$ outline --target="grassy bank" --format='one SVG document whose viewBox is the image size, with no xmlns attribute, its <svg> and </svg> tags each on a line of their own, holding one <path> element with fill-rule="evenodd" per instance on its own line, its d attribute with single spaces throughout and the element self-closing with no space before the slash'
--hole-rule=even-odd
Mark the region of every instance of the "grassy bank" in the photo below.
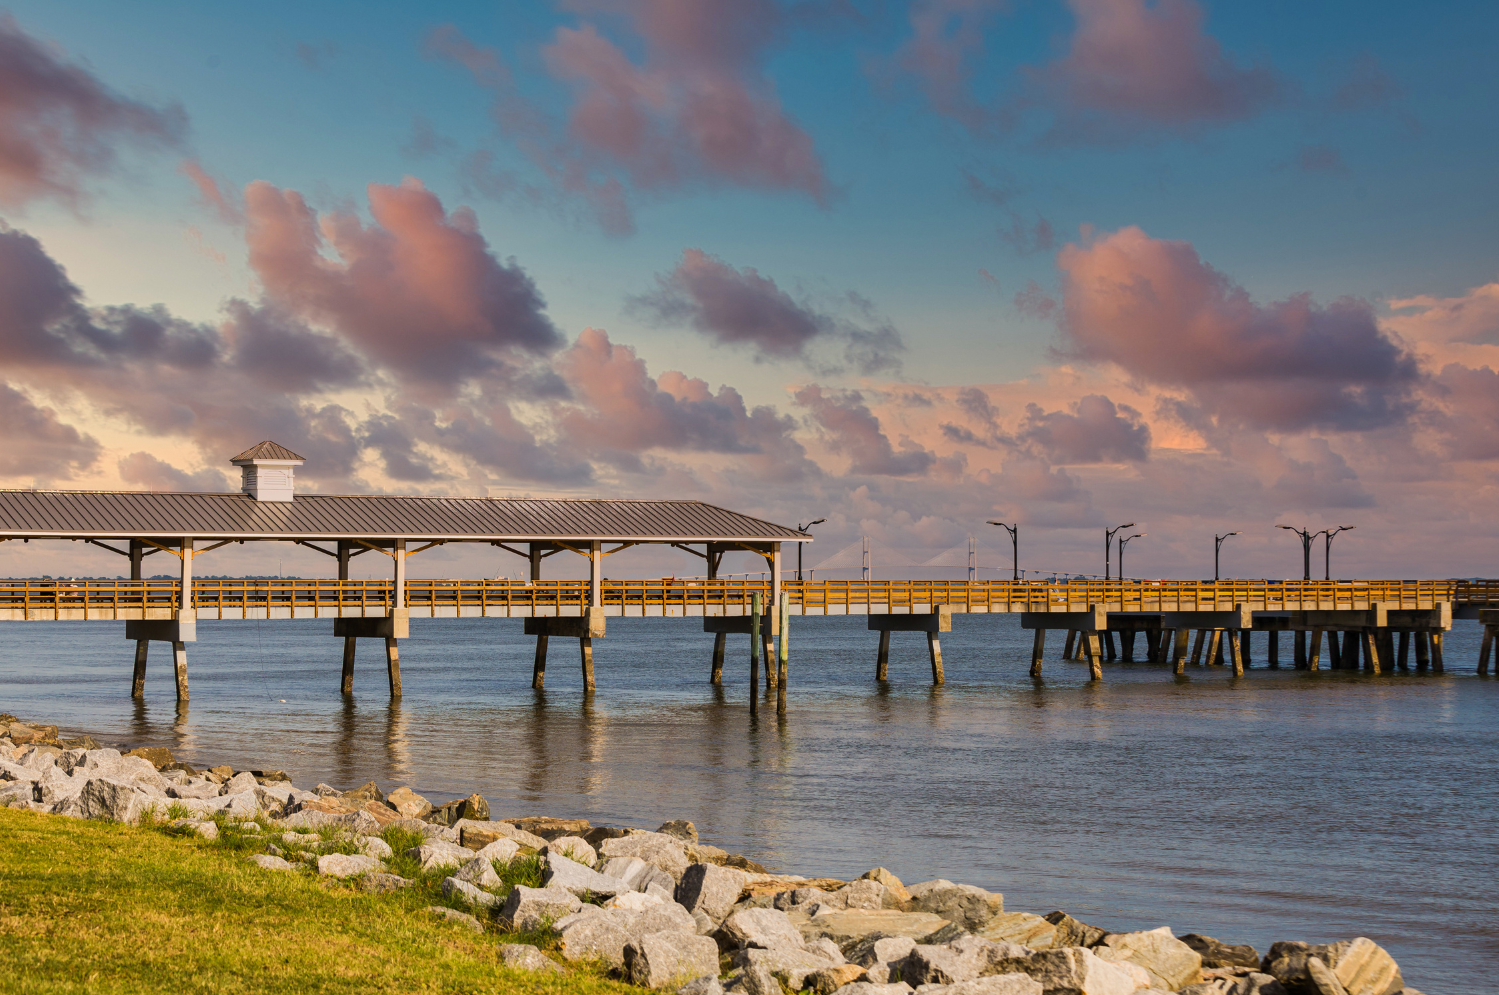
<svg viewBox="0 0 1499 995">
<path fill-rule="evenodd" d="M 475 933 L 463 926 L 436 921 L 425 908 L 440 903 L 431 880 L 390 894 L 369 895 L 354 886 L 307 874 L 265 871 L 245 861 L 244 854 L 264 847 L 230 832 L 218 841 L 172 837 L 160 828 L 109 824 L 0 808 L 0 990 L 20 993 L 215 992 L 265 995 L 318 992 L 568 993 L 575 995 L 620 995 L 641 990 L 606 979 L 600 972 L 573 967 L 566 976 L 543 976 L 504 968 L 496 954 L 498 943 L 537 939 Z"/>
</svg>

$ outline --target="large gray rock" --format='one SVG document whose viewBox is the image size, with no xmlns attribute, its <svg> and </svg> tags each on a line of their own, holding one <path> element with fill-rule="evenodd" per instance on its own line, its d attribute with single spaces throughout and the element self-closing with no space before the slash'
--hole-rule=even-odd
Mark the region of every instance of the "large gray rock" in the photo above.
<svg viewBox="0 0 1499 995">
<path fill-rule="evenodd" d="M 1213 937 L 1192 933 L 1181 936 L 1180 940 L 1198 953 L 1202 959 L 1202 967 L 1207 969 L 1240 966 L 1258 968 L 1261 961 L 1260 956 L 1252 946 L 1240 944 L 1236 945 L 1226 944 Z"/>
<path fill-rule="evenodd" d="M 794 917 L 804 937 L 809 940 L 825 936 L 845 950 L 855 943 L 876 933 L 886 936 L 907 937 L 917 942 L 934 943 L 947 942 L 964 934 L 964 929 L 934 914 L 925 912 L 903 912 L 892 910 L 850 910 L 832 912 L 801 921 Z"/>
<path fill-rule="evenodd" d="M 286 811 L 288 804 L 298 792 L 292 785 L 284 782 L 274 782 L 267 784 L 255 783 L 251 789 L 260 808 L 267 813 L 278 817 Z"/>
<path fill-rule="evenodd" d="M 869 968 L 879 964 L 888 964 L 903 960 L 917 947 L 916 941 L 908 937 L 873 935 L 857 942 L 846 953 L 849 962 Z"/>
<path fill-rule="evenodd" d="M 248 791 L 253 792 L 259 785 L 254 776 L 246 771 L 236 774 L 223 784 L 220 793 L 224 795 L 232 795 Z"/>
<path fill-rule="evenodd" d="M 694 823 L 687 820 L 671 820 L 658 827 L 657 833 L 672 836 L 691 844 L 697 844 L 700 839 Z"/>
<path fill-rule="evenodd" d="M 513 840 L 520 846 L 538 853 L 547 846 L 547 840 L 518 828 L 513 824 L 500 821 L 478 820 L 462 818 L 455 821 L 452 828 L 458 832 L 462 841 L 476 849 L 498 838 L 507 838 Z"/>
<path fill-rule="evenodd" d="M 393 892 L 414 886 L 415 881 L 390 873 L 368 873 L 362 879 L 363 890 L 369 893 L 384 894 Z"/>
<path fill-rule="evenodd" d="M 256 854 L 248 857 L 247 861 L 255 864 L 263 869 L 270 870 L 289 871 L 294 869 L 292 864 L 279 857 L 268 854 Z"/>
<path fill-rule="evenodd" d="M 1398 966 L 1389 953 L 1367 938 L 1359 937 L 1326 945 L 1313 945 L 1295 941 L 1283 941 L 1272 945 L 1262 964 L 1263 972 L 1271 975 L 1292 991 L 1316 992 L 1308 962 L 1313 956 L 1324 964 L 1349 995 L 1395 995 L 1404 985 Z"/>
<path fill-rule="evenodd" d="M 817 971 L 808 976 L 805 983 L 808 989 L 821 995 L 828 995 L 848 984 L 867 977 L 865 969 L 859 965 L 844 963 L 827 967 Z"/>
<path fill-rule="evenodd" d="M 385 802 L 402 816 L 410 819 L 419 820 L 430 813 L 433 807 L 427 799 L 413 791 L 409 787 L 401 786 L 390 792 L 386 797 Z"/>
<path fill-rule="evenodd" d="M 510 892 L 500 910 L 500 920 L 510 923 L 514 930 L 533 930 L 552 923 L 578 910 L 582 904 L 576 896 L 560 888 L 533 888 L 517 885 Z"/>
<path fill-rule="evenodd" d="M 1154 930 L 1109 934 L 1094 948 L 1094 952 L 1103 959 L 1114 961 L 1126 960 L 1145 969 L 1153 986 L 1172 991 L 1201 981 L 1202 957 L 1196 950 L 1174 936 L 1168 927 L 1162 927 Z"/>
<path fill-rule="evenodd" d="M 1139 986 L 1134 974 L 1124 966 L 1104 961 L 1085 948 L 1069 947 L 1033 953 L 1030 957 L 1016 960 L 1003 965 L 1008 971 L 1020 971 L 1039 982 L 1047 995 L 1132 995 Z"/>
<path fill-rule="evenodd" d="M 600 960 L 616 970 L 624 966 L 624 948 L 631 938 L 627 925 L 631 917 L 627 914 L 617 916 L 606 910 L 598 910 L 591 906 L 585 906 L 589 911 L 566 916 L 554 925 L 559 935 L 559 948 L 564 958 L 569 961 Z"/>
<path fill-rule="evenodd" d="M 549 849 L 543 856 L 543 883 L 550 888 L 560 888 L 580 897 L 588 896 L 609 897 L 635 891 L 627 882 L 595 871 L 564 856 L 560 853 Z"/>
<path fill-rule="evenodd" d="M 497 888 L 502 882 L 489 860 L 482 857 L 476 857 L 463 865 L 453 877 L 482 889 Z"/>
<path fill-rule="evenodd" d="M 104 778 L 91 778 L 83 786 L 77 797 L 82 817 L 90 819 L 107 819 L 119 822 L 130 823 L 137 821 L 142 813 L 151 807 L 152 799 L 131 784 Z"/>
<path fill-rule="evenodd" d="M 897 908 L 902 904 L 884 884 L 872 879 L 861 878 L 840 889 L 836 894 L 841 898 L 843 907 L 849 909 L 875 910 L 885 908 Z"/>
<path fill-rule="evenodd" d="M 1041 995 L 1046 990 L 1042 984 L 1026 974 L 1017 972 L 978 978 L 934 990 L 934 995 Z"/>
<path fill-rule="evenodd" d="M 86 777 L 74 777 L 64 774 L 59 768 L 51 767 L 44 771 L 35 783 L 34 798 L 50 809 L 65 799 L 77 797 L 82 791 L 87 781 Z M 30 787 L 31 782 L 18 782 Z"/>
<path fill-rule="evenodd" d="M 677 989 L 677 995 L 724 995 L 724 988 L 715 975 L 707 975 L 689 982 Z"/>
<path fill-rule="evenodd" d="M 461 867 L 476 857 L 475 852 L 457 844 L 438 841 L 431 841 L 417 846 L 407 851 L 407 855 L 417 861 L 423 872 L 447 868 Z"/>
<path fill-rule="evenodd" d="M 799 929 L 784 912 L 774 909 L 755 909 L 737 910 L 726 917 L 717 936 L 721 936 L 729 948 L 751 948 L 804 950 L 806 943 Z"/>
<path fill-rule="evenodd" d="M 0 805 L 5 805 L 14 800 L 28 802 L 37 801 L 37 786 L 35 782 L 27 780 L 14 781 L 0 782 Z M 49 802 L 45 797 L 39 800 L 49 806 L 61 800 L 60 796 L 54 798 Z"/>
<path fill-rule="evenodd" d="M 913 990 L 910 985 L 903 982 L 887 983 L 861 982 L 857 981 L 846 985 L 836 990 L 832 995 L 909 995 Z"/>
<path fill-rule="evenodd" d="M 513 969 L 550 974 L 562 974 L 564 970 L 535 946 L 524 944 L 503 944 L 497 950 L 504 965 Z"/>
<path fill-rule="evenodd" d="M 845 888 L 843 893 L 831 893 L 817 887 L 799 887 L 776 893 L 772 900 L 773 907 L 786 911 L 802 911 L 812 914 L 815 907 L 821 906 L 831 909 L 847 909 L 847 896 Z"/>
<path fill-rule="evenodd" d="M 995 916 L 985 927 L 977 931 L 977 935 L 996 942 L 1009 942 L 1039 950 L 1062 945 L 1055 942 L 1057 927 L 1040 916 L 1022 912 L 1005 912 Z"/>
<path fill-rule="evenodd" d="M 361 854 L 348 855 L 348 854 L 333 853 L 320 856 L 317 861 L 318 874 L 343 878 L 356 876 L 371 872 L 384 870 L 383 864 L 377 859 Z"/>
<path fill-rule="evenodd" d="M 911 910 L 929 912 L 940 916 L 970 931 L 979 931 L 1003 911 L 1003 896 L 971 885 L 956 884 L 942 879 L 911 885 L 908 890 L 911 897 L 910 906 Z"/>
<path fill-rule="evenodd" d="M 600 869 L 602 873 L 625 881 L 637 891 L 643 893 L 651 891 L 653 885 L 657 886 L 656 891 L 665 893 L 663 897 L 673 898 L 678 883 L 668 874 L 655 865 L 636 857 L 616 857 L 604 861 Z"/>
<path fill-rule="evenodd" d="M 369 813 L 361 810 L 337 815 L 312 809 L 308 809 L 295 812 L 281 820 L 284 825 L 294 828 L 308 828 L 316 831 L 329 828 L 342 829 L 354 834 L 363 835 L 378 835 L 381 828 L 377 820 Z"/>
<path fill-rule="evenodd" d="M 589 868 L 595 868 L 598 863 L 598 854 L 587 842 L 580 837 L 574 836 L 564 836 L 551 840 L 547 845 L 547 852 L 555 852 Z"/>
<path fill-rule="evenodd" d="M 830 966 L 832 962 L 828 958 L 806 950 L 795 950 L 787 948 L 764 949 L 758 948 L 747 948 L 734 952 L 731 956 L 731 965 L 746 972 L 765 971 L 778 979 L 794 992 L 804 988 L 807 976 Z"/>
<path fill-rule="evenodd" d="M 676 902 L 665 901 L 659 905 L 648 908 L 638 914 L 630 928 L 632 935 L 660 932 L 683 932 L 696 934 L 698 932 L 696 920 L 686 909 Z"/>
<path fill-rule="evenodd" d="M 739 898 L 746 881 L 745 873 L 736 869 L 710 864 L 691 864 L 681 873 L 675 894 L 676 900 L 691 913 L 701 912 L 715 923 L 723 921 Z M 605 847 L 613 841 L 605 841 Z"/>
<path fill-rule="evenodd" d="M 674 988 L 706 975 L 716 975 L 718 968 L 718 948 L 711 938 L 677 932 L 661 932 L 641 936 L 631 941 L 624 949 L 624 972 L 632 983 L 653 989 Z"/>
<path fill-rule="evenodd" d="M 505 864 L 509 864 L 519 851 L 519 845 L 514 841 L 507 838 L 501 838 L 485 845 L 476 852 L 475 856 L 482 857 L 488 860 Z"/>
<path fill-rule="evenodd" d="M 1035 951 L 1013 944 L 998 944 L 975 935 L 967 935 L 942 945 L 917 944 L 900 965 L 900 979 L 914 985 L 933 984 L 948 985 L 1004 970 L 1005 966 L 1017 960 L 1027 958 Z"/>
<path fill-rule="evenodd" d="M 459 899 L 475 906 L 493 907 L 501 904 L 501 899 L 497 896 L 484 891 L 465 881 L 449 875 L 443 882 L 442 890 L 445 897 Z"/>
<path fill-rule="evenodd" d="M 1055 934 L 1052 946 L 1056 948 L 1076 946 L 1091 947 L 1101 940 L 1106 934 L 1105 930 L 1082 922 L 1059 910 L 1046 914 L 1043 918 L 1055 927 Z"/>
<path fill-rule="evenodd" d="M 221 786 L 205 779 L 193 779 L 184 784 L 170 784 L 166 790 L 169 797 L 180 799 L 200 799 L 215 798 L 219 796 Z"/>
<path fill-rule="evenodd" d="M 671 876 L 674 882 L 680 882 L 689 865 L 683 846 L 683 841 L 673 836 L 659 833 L 637 833 L 631 835 L 602 841 L 600 847 L 602 854 L 607 858 L 635 856 L 655 865 Z"/>
<path fill-rule="evenodd" d="M 394 853 L 391 847 L 381 837 L 362 837 L 355 839 L 361 852 L 367 856 L 383 860 L 392 858 Z"/>
</svg>

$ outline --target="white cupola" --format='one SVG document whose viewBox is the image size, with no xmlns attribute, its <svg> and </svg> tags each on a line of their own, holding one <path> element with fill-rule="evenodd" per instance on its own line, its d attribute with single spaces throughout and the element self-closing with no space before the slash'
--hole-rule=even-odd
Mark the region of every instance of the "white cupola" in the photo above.
<svg viewBox="0 0 1499 995">
<path fill-rule="evenodd" d="M 268 439 L 233 458 L 229 461 L 242 469 L 241 491 L 260 501 L 292 501 L 294 494 L 294 468 L 306 462 L 303 458 Z"/>
</svg>

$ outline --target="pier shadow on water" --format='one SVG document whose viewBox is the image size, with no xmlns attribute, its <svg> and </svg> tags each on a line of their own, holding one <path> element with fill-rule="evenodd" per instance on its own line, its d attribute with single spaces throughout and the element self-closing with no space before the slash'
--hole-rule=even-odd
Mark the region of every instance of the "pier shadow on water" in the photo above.
<svg viewBox="0 0 1499 995">
<path fill-rule="evenodd" d="M 205 621 L 189 651 L 191 702 L 175 702 L 169 656 L 153 645 L 144 701 L 129 698 L 131 646 L 115 623 L 13 623 L 0 641 L 0 709 L 95 735 L 102 742 L 168 746 L 185 761 L 288 771 L 300 785 L 407 784 L 435 801 L 479 791 L 496 817 L 547 814 L 650 827 L 672 818 L 692 818 L 707 841 L 791 872 L 849 877 L 883 864 L 909 882 L 940 876 L 1004 891 L 1008 908 L 1043 913 L 1058 907 L 1113 930 L 1169 926 L 1266 948 L 1273 940 L 1369 936 L 1393 951 L 1412 986 L 1449 995 L 1480 992 L 1499 969 L 1492 849 L 1499 841 L 1499 680 L 1474 676 L 1479 626 L 1459 621 L 1448 636 L 1446 674 L 1267 671 L 1262 634 L 1256 634 L 1250 672 L 1237 680 L 1223 667 L 1192 667 L 1176 678 L 1165 664 L 1106 663 L 1103 683 L 1088 683 L 1086 664 L 1060 662 L 1060 644 L 1050 647 L 1041 681 L 1028 678 L 1030 638 L 1014 616 L 959 616 L 943 639 L 947 684 L 934 689 L 921 633 L 895 633 L 887 682 L 874 681 L 876 636 L 860 617 L 793 619 L 787 712 L 763 686 L 756 715 L 748 709 L 748 637 L 731 637 L 723 686 L 708 683 L 712 640 L 694 620 L 616 620 L 595 644 L 596 692 L 584 694 L 576 654 L 555 639 L 544 691 L 529 687 L 533 647 L 516 620 L 415 620 L 401 650 L 405 697 L 391 702 L 376 644 L 361 645 L 353 695 L 338 693 L 341 647 L 328 622 Z"/>
</svg>

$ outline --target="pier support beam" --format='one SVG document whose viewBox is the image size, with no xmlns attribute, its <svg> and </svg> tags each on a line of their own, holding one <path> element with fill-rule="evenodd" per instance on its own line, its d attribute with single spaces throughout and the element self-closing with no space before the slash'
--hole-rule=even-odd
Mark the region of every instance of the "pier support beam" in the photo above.
<svg viewBox="0 0 1499 995">
<path fill-rule="evenodd" d="M 402 683 L 399 660 L 398 642 L 395 637 L 386 637 L 384 641 L 389 687 L 389 693 L 392 699 L 402 697 Z"/>
<path fill-rule="evenodd" d="M 1396 665 L 1400 671 L 1409 671 L 1409 656 L 1411 631 L 1402 629 L 1399 634 L 1398 647 Z"/>
<path fill-rule="evenodd" d="M 890 639 L 890 630 L 882 630 L 879 634 L 879 639 L 877 655 L 877 665 L 876 680 L 883 682 L 888 680 L 888 670 Z"/>
<path fill-rule="evenodd" d="M 1232 666 L 1232 672 L 1235 677 L 1240 677 L 1244 675 L 1245 664 L 1244 655 L 1242 651 L 1242 641 L 1239 637 L 1239 633 L 1228 631 L 1225 635 L 1225 640 L 1229 648 L 1229 654 Z"/>
<path fill-rule="evenodd" d="M 710 683 L 714 685 L 721 685 L 723 681 L 723 671 L 728 633 L 724 632 L 715 633 L 713 652 L 710 673 Z"/>
<path fill-rule="evenodd" d="M 1278 630 L 1273 630 L 1267 633 L 1267 666 L 1271 669 L 1279 669 L 1279 636 L 1280 634 Z"/>
<path fill-rule="evenodd" d="M 1221 659 L 1223 630 L 1217 629 L 1212 629 L 1211 634 L 1210 641 L 1207 653 L 1207 662 L 1209 666 L 1221 665 Z"/>
<path fill-rule="evenodd" d="M 1044 654 L 1046 630 L 1042 629 L 1037 629 L 1034 634 L 1032 655 L 1029 676 L 1033 678 L 1038 678 L 1042 676 L 1042 671 Z M 1487 672 L 1483 670 L 1479 672 Z"/>
<path fill-rule="evenodd" d="M 187 664 L 187 657 L 185 643 L 181 641 L 174 641 L 172 645 L 176 688 L 176 697 L 179 702 L 189 701 L 189 694 Z"/>
<path fill-rule="evenodd" d="M 1188 645 L 1191 634 L 1191 629 L 1184 627 L 1180 627 L 1174 630 L 1174 637 L 1171 655 L 1174 674 L 1182 676 L 1185 672 L 1185 667 L 1188 655 Z"/>
<path fill-rule="evenodd" d="M 1496 637 L 1499 637 L 1499 610 L 1485 609 L 1479 611 L 1479 621 L 1484 627 L 1484 632 L 1478 660 L 1477 673 L 1481 675 L 1488 675 L 1489 669 L 1490 657 L 1495 644 Z"/>
<path fill-rule="evenodd" d="M 1308 658 L 1308 669 L 1314 671 L 1319 670 L 1322 645 L 1324 632 L 1321 628 L 1313 629 L 1310 651 Z"/>
<path fill-rule="evenodd" d="M 926 633 L 932 672 L 933 685 L 942 685 L 945 681 L 939 634 L 951 631 L 953 609 L 947 605 L 935 605 L 933 612 L 917 614 L 872 614 L 867 616 L 867 628 L 881 633 L 881 649 L 877 672 L 887 667 L 888 657 L 889 633 L 895 631 L 917 631 Z M 1022 620 L 1027 617 L 1032 613 L 1022 613 Z"/>
<path fill-rule="evenodd" d="M 1326 631 L 1329 669 L 1336 670 L 1341 669 L 1341 652 L 1338 639 L 1338 634 L 1336 630 L 1330 629 Z"/>
<path fill-rule="evenodd" d="M 537 636 L 536 652 L 533 667 L 532 687 L 538 689 L 544 686 L 546 660 L 549 638 L 555 636 L 579 639 L 583 687 L 585 691 L 595 690 L 592 639 L 604 637 L 606 629 L 605 617 L 602 608 L 587 608 L 582 616 L 532 617 L 524 619 L 524 634 Z"/>
<path fill-rule="evenodd" d="M 145 639 L 138 639 L 136 643 L 131 697 L 136 699 L 143 698 L 149 641 Z M 1486 669 L 1481 669 L 1480 673 L 1486 672 Z"/>
<path fill-rule="evenodd" d="M 1068 629 L 1065 641 L 1064 650 L 1062 656 L 1062 660 L 1069 660 L 1073 659 L 1075 650 L 1075 640 L 1077 635 L 1076 631 Z"/>
<path fill-rule="evenodd" d="M 1298 670 L 1308 669 L 1306 632 L 1298 629 L 1294 634 L 1294 667 Z"/>
</svg>

